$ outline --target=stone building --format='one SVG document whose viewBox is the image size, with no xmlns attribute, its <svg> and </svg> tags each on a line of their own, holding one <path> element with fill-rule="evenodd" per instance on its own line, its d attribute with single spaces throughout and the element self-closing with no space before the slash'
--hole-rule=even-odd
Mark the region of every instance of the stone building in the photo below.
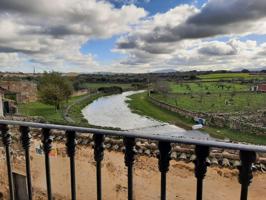
<svg viewBox="0 0 266 200">
<path fill-rule="evenodd" d="M 16 101 L 19 103 L 24 103 L 33 102 L 37 100 L 37 84 L 34 83 L 29 81 L 1 81 L 1 87 L 7 90 L 11 93 L 15 94 L 16 98 Z"/>
</svg>

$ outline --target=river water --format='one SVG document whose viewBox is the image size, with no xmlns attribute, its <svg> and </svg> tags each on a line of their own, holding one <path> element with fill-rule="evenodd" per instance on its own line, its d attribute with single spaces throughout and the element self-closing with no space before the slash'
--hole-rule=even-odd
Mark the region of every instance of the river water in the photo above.
<svg viewBox="0 0 266 200">
<path fill-rule="evenodd" d="M 175 137 L 186 137 L 200 139 L 208 139 L 210 135 L 194 130 L 188 131 L 184 129 L 177 126 L 162 122 L 134 113 L 132 113 L 126 102 L 128 100 L 128 96 L 139 93 L 144 91 L 130 91 L 119 94 L 109 96 L 102 97 L 94 101 L 83 109 L 82 113 L 85 119 L 87 119 L 88 123 L 92 125 L 104 127 L 108 127 L 119 128 L 123 130 L 130 130 L 130 132 L 161 135 L 167 134 L 168 136 Z"/>
</svg>

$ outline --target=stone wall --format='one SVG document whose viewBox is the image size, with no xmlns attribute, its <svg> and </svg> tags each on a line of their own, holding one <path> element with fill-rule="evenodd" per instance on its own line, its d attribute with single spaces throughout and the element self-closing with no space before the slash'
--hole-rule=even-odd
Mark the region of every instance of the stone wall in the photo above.
<svg viewBox="0 0 266 200">
<path fill-rule="evenodd" d="M 261 126 L 254 123 L 242 120 L 240 116 L 225 114 L 209 114 L 208 118 L 207 116 L 208 124 L 214 126 L 223 128 L 224 127 L 243 132 L 252 133 L 258 135 L 266 135 L 266 128 L 265 126 Z M 263 118 L 262 114 L 261 116 L 257 115 L 257 119 L 258 121 L 260 117 Z"/>
<path fill-rule="evenodd" d="M 236 113 L 232 114 L 228 113 L 208 113 L 194 112 L 190 111 L 168 104 L 157 99 L 149 95 L 149 101 L 158 106 L 165 109 L 176 113 L 188 119 L 194 120 L 195 117 L 200 117 L 206 119 L 207 126 L 208 125 L 223 128 L 229 128 L 234 130 L 238 130 L 238 131 L 251 133 L 259 135 L 266 135 L 266 128 L 263 124 L 261 125 L 257 125 L 251 122 L 248 122 L 240 119 L 240 117 L 241 113 Z M 258 121 L 259 118 L 264 118 L 264 115 L 265 111 L 261 111 L 256 113 L 256 117 Z M 247 115 L 251 115 L 249 114 L 244 114 Z"/>
<path fill-rule="evenodd" d="M 180 108 L 173 106 L 164 102 L 158 100 L 150 95 L 149 96 L 149 101 L 156 105 L 160 107 L 176 113 L 177 113 L 183 117 L 190 119 L 194 119 L 195 116 L 199 116 L 199 113 L 194 112 L 190 111 Z M 200 115 L 205 118 L 205 115 L 204 114 Z M 204 115 L 204 116 L 202 116 L 203 115 Z"/>
<path fill-rule="evenodd" d="M 37 84 L 34 83 L 29 81 L 1 81 L 1 87 L 8 90 L 13 93 L 16 93 L 17 102 L 22 103 L 33 102 L 37 100 Z"/>
<path fill-rule="evenodd" d="M 229 168 L 236 168 L 240 165 L 239 152 L 238 150 L 232 150 L 217 148 L 211 148 L 210 154 L 207 160 L 211 166 L 217 166 Z M 193 162 L 197 158 L 194 151 L 195 145 L 180 144 L 171 144 L 171 159 L 177 161 Z M 157 158 L 159 154 L 158 145 L 157 141 L 142 139 L 136 139 L 135 151 L 137 155 L 139 155 Z M 112 151 L 125 152 L 125 147 L 122 138 L 114 137 L 110 136 L 106 136 L 104 140 L 104 149 L 108 151 Z M 77 145 L 81 148 L 85 148 L 89 146 L 93 148 L 94 147 L 93 134 L 84 134 L 80 133 L 82 134 L 77 134 Z M 262 172 L 266 172 L 266 153 L 257 153 L 257 160 L 255 166 L 254 164 L 254 169 Z M 54 142 L 66 142 L 65 133 L 62 131 L 58 131 L 54 130 L 52 133 Z M 40 130 L 34 129 L 32 133 L 34 139 L 41 140 Z M 64 151 L 60 153 L 65 153 Z"/>
<path fill-rule="evenodd" d="M 217 148 L 211 148 L 209 157 L 207 159 L 211 166 L 217 166 L 231 168 L 237 168 L 238 165 L 240 165 L 239 152 L 238 150 L 233 150 Z M 193 162 L 196 158 L 194 150 L 195 146 L 186 144 L 171 144 L 171 159 L 177 161 Z M 158 146 L 158 142 L 153 140 L 140 139 L 136 139 L 136 144 L 134 149 L 137 156 L 138 155 L 158 158 L 159 153 Z M 110 151 L 125 152 L 125 147 L 123 141 L 123 139 L 118 137 L 106 136 L 104 140 L 104 149 Z M 90 147 L 94 148 L 93 134 L 83 133 L 77 133 L 77 147 L 80 149 Z M 255 171 L 258 170 L 262 172 L 266 172 L 266 153 L 257 153 L 257 159 L 254 168 Z M 52 130 L 53 142 L 65 144 L 66 140 L 65 131 Z M 20 134 L 17 127 L 10 127 L 10 131 L 12 134 L 13 141 L 15 141 L 14 145 L 19 145 L 20 138 Z M 31 128 L 32 139 L 36 141 L 41 141 L 41 130 L 37 128 Z M 57 154 L 66 154 L 65 148 L 56 149 Z M 23 156 L 23 150 L 21 148 L 17 152 L 18 156 Z M 16 151 L 13 151 L 14 156 L 16 156 Z M 1 148 L 1 142 L 0 145 Z"/>
</svg>

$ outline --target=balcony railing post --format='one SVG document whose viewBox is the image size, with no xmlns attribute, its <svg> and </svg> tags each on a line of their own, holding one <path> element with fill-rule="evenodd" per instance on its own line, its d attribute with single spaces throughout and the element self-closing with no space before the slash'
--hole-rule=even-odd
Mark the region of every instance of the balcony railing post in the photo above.
<svg viewBox="0 0 266 200">
<path fill-rule="evenodd" d="M 134 159 L 135 153 L 134 149 L 135 143 L 135 138 L 124 137 L 125 153 L 125 165 L 127 166 L 128 170 L 128 200 L 133 200 L 133 166 L 135 158 Z"/>
<path fill-rule="evenodd" d="M 8 175 L 9 186 L 10 200 L 14 200 L 15 197 L 14 192 L 14 185 L 13 181 L 12 168 L 10 154 L 11 136 L 9 132 L 8 133 L 9 129 L 8 126 L 4 124 L 1 124 L 0 127 L 2 138 L 3 145 L 5 146 L 6 160 Z"/>
<path fill-rule="evenodd" d="M 256 153 L 252 151 L 240 151 L 240 155 L 241 165 L 238 169 L 239 169 L 239 182 L 241 185 L 241 195 L 240 199 L 243 200 L 247 200 L 248 194 L 248 188 L 253 179 L 252 170 L 252 165 L 256 160 Z"/>
<path fill-rule="evenodd" d="M 75 171 L 75 156 L 76 138 L 76 132 L 74 131 L 66 131 L 66 135 L 67 139 L 66 143 L 67 151 L 67 155 L 69 156 L 70 160 L 70 166 L 71 184 L 71 194 L 72 200 L 76 200 L 76 188 Z"/>
<path fill-rule="evenodd" d="M 104 140 L 104 136 L 100 134 L 95 134 L 93 135 L 94 143 L 94 158 L 96 162 L 96 169 L 97 187 L 97 200 L 101 200 L 102 198 L 102 191 L 101 174 L 101 161 L 103 160 L 104 152 L 103 142 Z"/>
<path fill-rule="evenodd" d="M 194 162 L 195 166 L 195 176 L 197 179 L 197 190 L 196 199 L 198 200 L 202 200 L 203 186 L 203 180 L 207 171 L 207 166 L 208 168 L 209 164 L 210 163 L 206 162 L 206 158 L 208 157 L 209 153 L 209 147 L 207 146 L 203 146 L 197 145 L 195 149 L 196 159 Z"/>
<path fill-rule="evenodd" d="M 28 199 L 31 200 L 32 200 L 32 187 L 31 178 L 30 161 L 30 154 L 29 156 L 30 142 L 31 138 L 30 131 L 29 127 L 24 126 L 20 126 L 21 138 L 22 147 L 23 147 L 25 153 L 26 169 L 27 181 Z"/>
<path fill-rule="evenodd" d="M 169 142 L 166 142 L 160 141 L 158 145 L 159 151 L 160 152 L 159 157 L 158 166 L 159 164 L 159 170 L 161 173 L 161 200 L 166 200 L 166 173 L 168 172 L 169 168 L 169 163 L 171 158 L 170 157 L 171 146 Z"/>
<path fill-rule="evenodd" d="M 43 139 L 42 137 L 43 148 L 45 155 L 45 166 L 46 174 L 47 192 L 47 196 L 48 200 L 52 200 L 52 194 L 51 183 L 50 168 L 50 164 L 49 153 L 51 152 L 52 148 L 52 142 L 53 140 L 50 131 L 50 129 L 44 128 L 42 129 L 42 133 Z"/>
<path fill-rule="evenodd" d="M 119 137 L 124 137 L 125 151 L 125 164 L 128 169 L 128 199 L 133 200 L 133 183 L 134 149 L 136 137 L 148 140 L 153 140 L 158 141 L 158 146 L 159 150 L 158 161 L 159 170 L 161 173 L 161 200 L 166 200 L 166 178 L 169 167 L 170 161 L 171 143 L 180 143 L 190 145 L 196 145 L 195 150 L 196 158 L 194 162 L 195 166 L 195 176 L 197 179 L 197 200 L 202 200 L 203 196 L 203 181 L 206 174 L 209 163 L 206 160 L 210 151 L 210 147 L 216 148 L 227 149 L 240 150 L 240 155 L 241 165 L 239 168 L 239 182 L 241 185 L 241 193 L 240 200 L 248 200 L 248 190 L 253 177 L 252 172 L 253 163 L 256 161 L 256 152 L 266 152 L 265 146 L 261 146 L 248 144 L 241 144 L 229 143 L 218 141 L 204 141 L 193 139 L 173 137 L 168 136 L 137 133 L 126 131 L 120 131 L 96 129 L 81 127 L 38 123 L 7 120 L 0 120 L 0 135 L 5 151 L 9 189 L 9 194 L 7 198 L 13 200 L 16 198 L 15 189 L 15 185 L 13 181 L 11 149 L 12 138 L 8 126 L 20 126 L 21 140 L 22 146 L 25 152 L 25 158 L 27 178 L 28 199 L 32 200 L 32 189 L 30 159 L 30 144 L 31 140 L 30 127 L 42 129 L 42 145 L 45 156 L 45 169 L 47 189 L 47 196 L 48 200 L 52 200 L 51 176 L 50 171 L 50 159 L 49 155 L 52 149 L 52 141 L 53 141 L 50 130 L 65 130 L 67 139 L 66 145 L 67 149 L 67 154 L 70 158 L 71 188 L 72 199 L 76 199 L 75 155 L 76 143 L 76 133 L 88 133 L 93 134 L 94 144 L 94 159 L 96 162 L 97 200 L 102 200 L 101 168 L 101 164 L 104 154 L 104 146 L 103 144 L 105 135 Z M 82 140 L 80 141 L 84 144 Z"/>
</svg>

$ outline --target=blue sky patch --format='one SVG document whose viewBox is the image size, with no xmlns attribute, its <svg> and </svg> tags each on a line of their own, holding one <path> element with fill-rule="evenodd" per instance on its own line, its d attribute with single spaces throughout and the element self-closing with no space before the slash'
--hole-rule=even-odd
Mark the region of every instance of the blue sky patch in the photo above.
<svg viewBox="0 0 266 200">
<path fill-rule="evenodd" d="M 118 53 L 116 53 L 112 52 L 112 50 L 115 46 L 116 40 L 117 40 L 119 36 L 114 36 L 114 37 L 107 39 L 96 39 L 90 40 L 85 43 L 81 46 L 80 51 L 83 54 L 93 54 L 93 55 L 97 61 L 103 64 L 106 64 L 111 62 L 115 60 L 121 59 L 125 57 L 125 55 Z"/>
</svg>

